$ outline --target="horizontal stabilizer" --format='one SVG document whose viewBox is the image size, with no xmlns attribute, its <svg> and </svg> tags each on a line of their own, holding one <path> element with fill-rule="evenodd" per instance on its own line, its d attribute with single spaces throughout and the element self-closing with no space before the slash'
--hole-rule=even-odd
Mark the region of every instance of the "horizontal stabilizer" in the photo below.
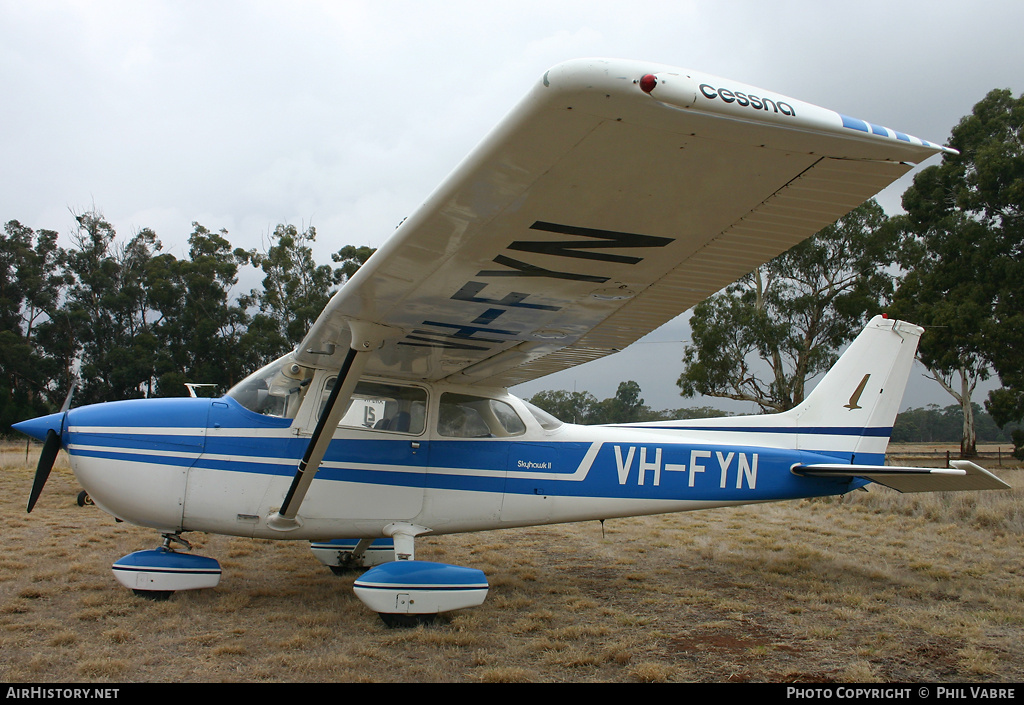
<svg viewBox="0 0 1024 705">
<path fill-rule="evenodd" d="M 797 465 L 792 468 L 794 473 L 805 476 L 828 477 L 846 476 L 863 478 L 884 485 L 900 492 L 965 491 L 996 489 L 1009 489 L 1010 485 L 971 461 L 951 461 L 953 468 L 931 468 L 840 464 L 825 464 Z"/>
</svg>

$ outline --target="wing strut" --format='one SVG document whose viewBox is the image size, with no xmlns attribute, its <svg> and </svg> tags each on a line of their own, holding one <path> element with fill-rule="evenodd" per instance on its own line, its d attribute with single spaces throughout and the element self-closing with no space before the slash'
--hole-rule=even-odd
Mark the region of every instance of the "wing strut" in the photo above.
<svg viewBox="0 0 1024 705">
<path fill-rule="evenodd" d="M 276 531 L 290 531 L 301 526 L 301 518 L 297 516 L 298 510 L 322 462 L 336 429 L 348 406 L 348 402 L 372 352 L 379 348 L 388 334 L 381 335 L 385 327 L 351 321 L 349 325 L 352 330 L 352 343 L 347 352 L 334 386 L 321 413 L 306 450 L 280 509 L 268 516 L 267 525 Z"/>
</svg>

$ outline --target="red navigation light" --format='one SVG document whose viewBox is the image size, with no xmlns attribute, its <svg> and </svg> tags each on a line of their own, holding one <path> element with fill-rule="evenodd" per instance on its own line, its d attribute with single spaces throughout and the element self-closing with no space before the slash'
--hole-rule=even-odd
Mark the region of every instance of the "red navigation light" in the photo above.
<svg viewBox="0 0 1024 705">
<path fill-rule="evenodd" d="M 657 79 L 655 75 L 651 74 L 645 74 L 639 81 L 640 88 L 646 93 L 650 94 L 657 84 Z"/>
</svg>

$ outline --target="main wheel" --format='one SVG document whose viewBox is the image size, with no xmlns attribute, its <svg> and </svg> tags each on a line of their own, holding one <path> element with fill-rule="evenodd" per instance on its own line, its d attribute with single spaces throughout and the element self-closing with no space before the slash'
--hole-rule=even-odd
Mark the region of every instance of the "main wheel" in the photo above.
<svg viewBox="0 0 1024 705">
<path fill-rule="evenodd" d="M 429 625 L 435 623 L 440 615 L 436 614 L 414 614 L 392 613 L 378 613 L 381 619 L 388 628 L 412 628 L 421 625 Z"/>
</svg>

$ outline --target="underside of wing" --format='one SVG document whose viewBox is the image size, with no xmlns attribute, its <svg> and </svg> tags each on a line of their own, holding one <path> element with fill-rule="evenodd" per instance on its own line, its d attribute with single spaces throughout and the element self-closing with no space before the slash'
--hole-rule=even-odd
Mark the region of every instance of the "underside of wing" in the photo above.
<svg viewBox="0 0 1024 705">
<path fill-rule="evenodd" d="M 839 218 L 941 148 L 917 139 L 766 91 L 680 69 L 624 61 L 582 60 L 555 67 L 334 297 L 297 351 L 299 362 L 320 367 L 340 366 L 354 322 L 374 325 L 387 340 L 367 366 L 367 374 L 507 387 L 614 353 Z"/>
</svg>

